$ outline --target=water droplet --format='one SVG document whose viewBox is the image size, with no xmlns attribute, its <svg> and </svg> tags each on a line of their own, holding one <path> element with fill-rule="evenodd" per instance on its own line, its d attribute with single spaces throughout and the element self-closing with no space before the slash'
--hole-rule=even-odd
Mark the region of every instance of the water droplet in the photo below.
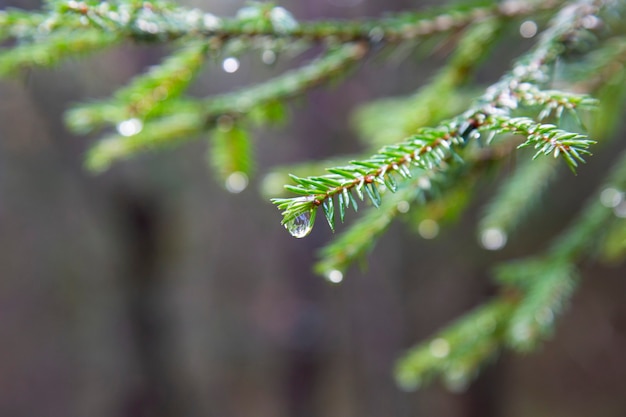
<svg viewBox="0 0 626 417">
<path fill-rule="evenodd" d="M 188 25 L 198 27 L 201 22 L 203 23 L 204 18 L 204 14 L 201 10 L 196 8 L 196 9 L 189 10 L 185 15 L 184 19 Z"/>
<path fill-rule="evenodd" d="M 447 389 L 452 392 L 457 393 L 464 392 L 469 385 L 469 378 L 468 373 L 461 369 L 454 369 L 444 374 L 444 382 Z"/>
<path fill-rule="evenodd" d="M 141 18 L 136 20 L 136 25 L 139 30 L 152 34 L 156 34 L 159 30 L 159 28 L 157 24 L 153 22 L 143 19 L 142 20 Z"/>
<path fill-rule="evenodd" d="M 506 245 L 507 241 L 507 237 L 506 233 L 502 230 L 498 228 L 488 228 L 482 232 L 480 237 L 480 241 L 483 247 L 488 250 L 493 250 L 493 251 L 502 249 Z"/>
<path fill-rule="evenodd" d="M 369 31 L 368 35 L 371 42 L 377 43 L 383 40 L 385 34 L 384 30 L 380 27 L 374 27 Z"/>
<path fill-rule="evenodd" d="M 277 57 L 276 53 L 272 50 L 268 49 L 262 52 L 261 58 L 262 62 L 266 64 L 267 65 L 271 65 L 275 63 L 277 58 Z"/>
<path fill-rule="evenodd" d="M 398 202 L 396 207 L 399 213 L 403 213 L 403 214 L 408 212 L 410 208 L 410 203 L 404 200 L 399 202 Z"/>
<path fill-rule="evenodd" d="M 553 311 L 549 308 L 548 309 L 547 307 L 542 310 L 536 313 L 535 315 L 535 319 L 539 324 L 543 326 L 548 325 L 552 323 L 554 319 L 554 315 Z"/>
<path fill-rule="evenodd" d="M 516 97 L 515 97 L 509 93 L 502 93 L 498 98 L 498 104 L 504 107 L 511 109 L 516 109 L 518 105 L 518 101 Z"/>
<path fill-rule="evenodd" d="M 400 389 L 406 392 L 411 392 L 416 391 L 420 387 L 421 383 L 420 378 L 416 376 L 414 372 L 402 371 L 396 376 L 397 383 Z"/>
<path fill-rule="evenodd" d="M 437 222 L 431 219 L 424 219 L 419 223 L 418 228 L 418 232 L 422 238 L 427 239 L 433 239 L 438 236 L 439 232 L 439 226 Z"/>
<path fill-rule="evenodd" d="M 418 178 L 418 187 L 424 190 L 429 190 L 431 187 L 431 182 L 429 178 L 425 176 Z"/>
<path fill-rule="evenodd" d="M 344 277 L 342 272 L 338 270 L 335 270 L 337 269 L 329 271 L 326 275 L 326 280 L 334 284 L 338 284 L 342 282 Z"/>
<path fill-rule="evenodd" d="M 220 28 L 221 26 L 221 19 L 216 16 L 210 13 L 205 13 L 203 17 L 203 23 L 205 28 L 209 30 L 216 30 Z"/>
<path fill-rule="evenodd" d="M 608 208 L 614 208 L 618 206 L 623 200 L 624 196 L 622 192 L 612 187 L 608 187 L 603 190 L 600 194 L 600 201 L 602 205 Z"/>
<path fill-rule="evenodd" d="M 585 29 L 589 29 L 589 30 L 598 28 L 600 26 L 601 22 L 601 21 L 597 16 L 593 15 L 588 15 L 582 18 L 582 24 Z"/>
<path fill-rule="evenodd" d="M 237 58 L 233 57 L 228 57 L 222 62 L 222 66 L 223 70 L 227 73 L 232 73 L 236 72 L 239 68 L 240 66 L 240 62 Z"/>
<path fill-rule="evenodd" d="M 445 339 L 441 338 L 437 338 L 432 340 L 429 346 L 429 349 L 432 355 L 437 358 L 443 358 L 447 356 L 450 352 L 450 345 Z"/>
<path fill-rule="evenodd" d="M 281 33 L 286 33 L 294 30 L 298 27 L 298 23 L 293 16 L 289 11 L 282 7 L 275 7 L 270 11 L 269 16 L 270 20 L 275 31 Z"/>
<path fill-rule="evenodd" d="M 620 218 L 626 218 L 626 203 L 625 201 L 621 201 L 613 210 L 615 215 L 616 216 Z"/>
<path fill-rule="evenodd" d="M 520 35 L 525 38 L 530 38 L 534 37 L 537 33 L 538 28 L 536 23 L 534 21 L 528 20 L 521 23 L 519 31 L 520 31 Z"/>
<path fill-rule="evenodd" d="M 531 330 L 530 326 L 526 323 L 520 323 L 516 325 L 515 325 L 512 330 L 512 335 L 515 340 L 519 342 L 525 342 L 530 338 L 531 334 Z"/>
<path fill-rule="evenodd" d="M 297 238 L 302 238 L 308 235 L 311 231 L 313 227 L 316 211 L 314 209 L 307 212 L 301 214 L 297 216 L 293 219 L 285 224 L 285 228 L 288 230 L 291 235 Z"/>
<path fill-rule="evenodd" d="M 248 178 L 246 174 L 242 172 L 236 171 L 238 172 L 234 172 L 228 176 L 225 182 L 225 188 L 230 192 L 234 194 L 240 193 L 247 188 L 248 184 Z"/>
<path fill-rule="evenodd" d="M 138 134 L 142 130 L 143 124 L 140 120 L 136 118 L 132 118 L 121 122 L 116 127 L 119 134 L 126 137 L 132 136 Z"/>
<path fill-rule="evenodd" d="M 261 18 L 263 14 L 262 8 L 255 4 L 248 6 L 239 9 L 235 17 L 240 20 L 255 20 Z"/>
</svg>

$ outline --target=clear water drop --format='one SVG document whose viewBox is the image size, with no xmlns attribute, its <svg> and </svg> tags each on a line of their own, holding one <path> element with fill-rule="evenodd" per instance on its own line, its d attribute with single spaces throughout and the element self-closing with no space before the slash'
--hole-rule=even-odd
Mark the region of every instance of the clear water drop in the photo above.
<svg viewBox="0 0 626 417">
<path fill-rule="evenodd" d="M 511 332 L 514 340 L 520 343 L 528 341 L 532 334 L 532 330 L 526 321 L 518 324 L 516 324 L 513 328 Z"/>
<path fill-rule="evenodd" d="M 535 319 L 537 323 L 543 326 L 546 326 L 551 324 L 554 320 L 554 314 L 552 310 L 552 309 L 546 307 L 540 311 L 535 314 Z"/>
<path fill-rule="evenodd" d="M 276 53 L 272 50 L 268 49 L 262 52 L 261 59 L 263 63 L 267 65 L 271 65 L 275 63 L 277 58 L 277 57 Z"/>
<path fill-rule="evenodd" d="M 583 16 L 582 22 L 583 28 L 591 30 L 596 29 L 600 26 L 602 22 L 597 16 L 593 15 L 588 15 L 584 17 Z"/>
<path fill-rule="evenodd" d="M 116 128 L 119 134 L 126 137 L 132 136 L 137 134 L 143 129 L 143 124 L 140 119 L 135 118 L 125 120 L 119 123 Z"/>
<path fill-rule="evenodd" d="M 403 214 L 408 212 L 410 208 L 410 203 L 407 201 L 403 200 L 399 202 L 398 201 L 396 208 L 398 211 L 398 212 Z"/>
<path fill-rule="evenodd" d="M 203 23 L 205 28 L 209 30 L 215 30 L 220 29 L 221 25 L 221 19 L 216 16 L 210 13 L 206 13 L 203 17 Z"/>
<path fill-rule="evenodd" d="M 507 241 L 507 236 L 505 232 L 501 229 L 497 228 L 488 228 L 482 232 L 480 237 L 480 241 L 483 247 L 488 250 L 493 250 L 493 251 L 502 249 L 506 245 Z"/>
<path fill-rule="evenodd" d="M 454 369 L 445 373 L 444 378 L 444 384 L 448 390 L 454 393 L 459 393 L 464 392 L 467 388 L 470 380 L 469 376 L 466 372 L 461 369 Z"/>
<path fill-rule="evenodd" d="M 429 344 L 429 349 L 432 355 L 437 358 L 445 358 L 450 352 L 450 346 L 446 339 L 440 338 L 436 338 Z"/>
<path fill-rule="evenodd" d="M 600 200 L 602 205 L 608 208 L 614 208 L 618 206 L 622 201 L 624 197 L 623 193 L 621 191 L 611 187 L 603 189 L 600 195 Z"/>
<path fill-rule="evenodd" d="M 519 28 L 520 34 L 523 38 L 530 38 L 534 37 L 537 33 L 538 29 L 537 25 L 534 21 L 530 20 L 527 20 L 522 23 Z"/>
<path fill-rule="evenodd" d="M 235 17 L 239 20 L 255 20 L 259 19 L 263 17 L 263 11 L 258 5 L 255 4 L 241 8 L 237 13 Z"/>
<path fill-rule="evenodd" d="M 159 30 L 159 28 L 157 24 L 148 20 L 142 19 L 141 18 L 136 20 L 136 25 L 139 30 L 152 34 L 156 34 Z"/>
<path fill-rule="evenodd" d="M 424 190 L 428 190 L 432 187 L 431 182 L 429 178 L 425 176 L 418 178 L 418 187 Z"/>
<path fill-rule="evenodd" d="M 313 227 L 314 223 L 315 216 L 316 210 L 311 210 L 297 216 L 285 224 L 285 227 L 293 237 L 302 238 L 308 235 L 311 231 Z"/>
<path fill-rule="evenodd" d="M 418 232 L 422 238 L 427 239 L 433 239 L 438 236 L 439 232 L 439 226 L 437 222 L 431 219 L 424 219 L 419 223 L 418 228 Z"/>
<path fill-rule="evenodd" d="M 289 11 L 282 7 L 275 7 L 270 11 L 269 16 L 270 20 L 275 31 L 279 33 L 287 33 L 294 30 L 298 28 L 298 23 L 293 16 Z"/>
<path fill-rule="evenodd" d="M 414 372 L 406 371 L 402 371 L 397 375 L 396 380 L 398 385 L 401 390 L 407 392 L 412 392 L 417 390 L 421 386 L 421 382 L 420 377 L 416 376 Z"/>
<path fill-rule="evenodd" d="M 230 174 L 227 178 L 225 182 L 225 188 L 230 192 L 234 194 L 240 193 L 247 188 L 248 184 L 248 178 L 246 174 L 242 172 L 237 171 Z"/>
<path fill-rule="evenodd" d="M 344 277 L 342 272 L 339 270 L 334 269 L 334 270 L 329 271 L 326 275 L 326 280 L 334 284 L 338 284 L 342 282 Z"/>
<path fill-rule="evenodd" d="M 240 65 L 240 61 L 235 57 L 228 57 L 223 60 L 222 65 L 223 70 L 227 73 L 234 73 L 239 69 Z"/>
<path fill-rule="evenodd" d="M 615 216 L 619 217 L 620 218 L 626 218 L 626 201 L 622 201 L 613 209 Z"/>
<path fill-rule="evenodd" d="M 377 43 L 383 40 L 385 35 L 384 29 L 380 27 L 374 27 L 369 31 L 368 36 L 371 42 Z"/>
</svg>

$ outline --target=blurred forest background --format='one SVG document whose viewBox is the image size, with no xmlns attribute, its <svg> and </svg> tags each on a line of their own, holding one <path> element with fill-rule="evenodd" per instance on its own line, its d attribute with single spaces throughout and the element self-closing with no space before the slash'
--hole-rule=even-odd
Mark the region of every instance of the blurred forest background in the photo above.
<svg viewBox="0 0 626 417">
<path fill-rule="evenodd" d="M 280 214 L 258 190 L 263 176 L 275 165 L 356 152 L 362 148 L 350 127 L 350 112 L 359 104 L 379 97 L 410 93 L 427 81 L 449 52 L 444 45 L 434 57 L 420 60 L 409 54 L 387 61 L 372 59 L 356 75 L 340 85 L 315 91 L 291 106 L 291 121 L 285 128 L 257 132 L 258 175 L 242 194 L 228 194 L 208 172 L 203 143 L 193 143 L 171 152 L 161 152 L 118 164 L 105 174 L 94 176 L 83 169 L 83 155 L 92 138 L 71 136 L 63 125 L 62 115 L 71 103 L 103 97 L 163 56 L 162 48 L 128 45 L 50 70 L 34 70 L 11 82 L 0 82 L 0 416 L 97 417 L 284 417 L 477 416 L 623 417 L 626 413 L 626 267 L 591 264 L 584 267 L 584 281 L 552 339 L 537 352 L 527 356 L 504 355 L 464 392 L 454 394 L 437 384 L 414 393 L 401 392 L 391 377 L 395 359 L 407 348 L 492 295 L 489 265 L 529 254 L 569 221 L 598 180 L 596 174 L 611 161 L 624 141 L 599 146 L 577 177 L 565 174 L 534 216 L 535 228 L 526 228 L 501 252 L 486 252 L 476 241 L 476 225 L 485 198 L 501 178 L 484 180 L 480 196 L 460 222 L 429 242 L 409 232 L 400 222 L 376 246 L 365 271 L 352 268 L 341 285 L 332 285 L 310 272 L 316 251 L 333 237 L 327 227 L 317 227 L 308 239 L 295 240 L 280 225 Z M 299 19 L 371 16 L 423 6 L 430 2 L 355 0 L 284 1 L 280 2 Z M 249 54 L 235 74 L 226 74 L 215 65 L 198 79 L 191 91 L 203 94 L 226 91 L 267 78 L 290 65 L 282 61 L 270 68 L 255 54 Z M 530 43 L 515 26 L 477 76 L 481 84 L 493 82 Z M 198 0 L 182 2 L 219 15 L 231 15 L 245 3 L 238 0 Z M 0 0 L 0 7 L 39 8 L 35 0 Z"/>
</svg>

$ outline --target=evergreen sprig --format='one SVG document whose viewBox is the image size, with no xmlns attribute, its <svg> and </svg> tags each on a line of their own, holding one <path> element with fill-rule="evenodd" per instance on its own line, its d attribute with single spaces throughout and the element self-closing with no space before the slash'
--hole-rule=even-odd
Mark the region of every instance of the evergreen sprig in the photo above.
<svg viewBox="0 0 626 417">
<path fill-rule="evenodd" d="M 323 251 L 316 270 L 333 281 L 370 250 L 393 221 L 402 214 L 409 222 L 438 221 L 460 210 L 470 197 L 458 201 L 456 195 L 468 196 L 485 173 L 519 148 L 533 148 L 536 156 L 554 156 L 575 170 L 596 143 L 584 133 L 584 113 L 599 105 L 588 93 L 597 92 L 602 110 L 593 122 L 592 132 L 600 138 L 615 124 L 606 106 L 622 106 L 626 99 L 625 76 L 626 48 L 621 1 L 494 1 L 482 0 L 365 20 L 304 22 L 274 3 L 251 3 L 229 18 L 163 1 L 100 1 L 50 0 L 40 12 L 0 11 L 0 76 L 13 75 L 26 68 L 55 65 L 68 58 L 90 53 L 124 42 L 174 45 L 173 52 L 160 63 L 137 77 L 108 99 L 77 106 L 66 115 L 69 126 L 80 133 L 111 127 L 117 130 L 97 143 L 87 154 L 87 166 L 97 171 L 146 150 L 162 149 L 195 137 L 209 137 L 209 159 L 218 177 L 227 184 L 233 177 L 246 180 L 255 166 L 249 129 L 254 124 L 270 124 L 283 119 L 285 101 L 342 76 L 379 50 L 441 38 L 460 40 L 448 62 L 431 83 L 409 98 L 379 103 L 356 118 L 369 143 L 383 146 L 365 156 L 327 169 L 326 174 L 292 176 L 293 183 L 285 188 L 297 196 L 272 200 L 282 212 L 282 222 L 295 237 L 304 237 L 311 231 L 319 208 L 333 231 L 337 218 L 343 222 L 349 209 L 358 210 L 363 202 L 371 204 L 365 214 Z M 408 389 L 440 376 L 451 389 L 463 389 L 481 367 L 505 348 L 524 352 L 535 347 L 555 330 L 556 317 L 564 310 L 578 283 L 580 261 L 595 254 L 614 257 L 624 253 L 626 205 L 626 156 L 621 158 L 603 185 L 573 222 L 539 255 L 498 266 L 494 274 L 502 293 L 408 352 L 397 364 L 396 374 L 400 385 Z M 191 100 L 184 95 L 193 78 L 216 59 L 231 58 L 251 50 L 264 50 L 273 59 L 282 52 L 313 49 L 320 52 L 318 58 L 271 80 L 222 95 Z M 482 233 L 496 230 L 504 239 L 517 228 L 557 170 L 553 159 L 525 162 L 498 191 L 480 227 Z M 512 68 L 471 103 L 467 91 L 459 91 L 500 36 L 504 22 L 527 16 L 537 19 L 550 15 L 552 19 L 532 49 L 513 64 Z"/>
<path fill-rule="evenodd" d="M 154 119 L 144 125 L 142 121 L 138 120 L 142 128 L 130 135 L 117 134 L 104 139 L 91 149 L 87 157 L 87 164 L 90 169 L 100 171 L 107 168 L 115 161 L 130 157 L 142 151 L 178 144 L 183 140 L 191 139 L 216 126 L 220 117 L 225 116 L 236 120 L 255 111 L 271 110 L 280 101 L 294 96 L 344 72 L 360 59 L 367 50 L 363 44 L 349 44 L 325 54 L 316 61 L 262 84 L 238 91 L 203 100 L 180 99 L 167 105 L 177 108 L 173 115 L 163 109 L 163 116 Z M 106 122 L 119 122 L 130 116 L 125 107 L 103 105 L 76 108 L 68 114 L 68 124 L 81 132 L 89 126 Z"/>
<path fill-rule="evenodd" d="M 573 171 L 580 162 L 584 162 L 583 155 L 589 155 L 588 147 L 595 142 L 581 134 L 565 131 L 553 125 L 539 123 L 530 118 L 510 116 L 511 111 L 524 104 L 533 106 L 544 105 L 539 117 L 543 118 L 554 110 L 559 116 L 563 109 L 592 106 L 595 102 L 586 96 L 539 89 L 545 83 L 547 68 L 569 50 L 566 44 L 573 35 L 585 30 L 582 19 L 597 12 L 597 8 L 587 3 L 580 3 L 575 6 L 564 8 L 533 50 L 517 62 L 513 69 L 490 87 L 471 109 L 456 118 L 443 122 L 435 128 L 422 128 L 413 136 L 401 143 L 384 147 L 376 154 L 365 160 L 352 161 L 350 165 L 328 169 L 330 174 L 305 178 L 292 177 L 296 185 L 287 185 L 286 189 L 302 196 L 290 199 L 280 198 L 272 199 L 283 214 L 282 224 L 291 232 L 298 230 L 297 237 L 303 237 L 299 225 L 306 220 L 312 223 L 316 206 L 321 206 L 332 229 L 334 229 L 334 197 L 339 195 L 337 203 L 341 211 L 356 204 L 353 190 L 362 202 L 365 194 L 374 206 L 378 207 L 381 202 L 381 187 L 395 192 L 398 180 L 411 178 L 411 166 L 431 171 L 442 169 L 454 160 L 463 162 L 455 149 L 464 146 L 469 138 L 481 132 L 519 134 L 527 139 L 520 147 L 535 147 L 537 156 L 543 154 L 563 157 Z M 312 226 L 305 229 L 310 232 Z"/>
<path fill-rule="evenodd" d="M 448 387 L 456 391 L 464 389 L 467 385 L 477 374 L 479 369 L 488 361 L 494 358 L 501 348 L 501 344 L 505 334 L 507 324 L 515 304 L 508 300 L 496 299 L 477 308 L 427 341 L 414 347 L 399 360 L 396 367 L 396 377 L 400 386 L 407 390 L 415 390 L 434 377 L 441 376 Z"/>
<path fill-rule="evenodd" d="M 222 43 L 235 38 L 284 38 L 314 42 L 343 43 L 365 41 L 400 43 L 462 28 L 491 16 L 508 19 L 553 9 L 561 3 L 553 0 L 538 2 L 508 1 L 500 5 L 484 0 L 475 1 L 432 9 L 426 12 L 408 12 L 384 18 L 360 21 L 341 21 L 297 22 L 287 10 L 269 3 L 254 3 L 240 10 L 235 18 L 220 18 L 210 13 L 204 13 L 197 9 L 186 9 L 170 3 L 154 1 L 131 4 L 102 3 L 93 1 L 57 1 L 57 13 L 71 19 L 72 12 L 77 18 L 84 17 L 83 24 L 122 33 L 127 37 L 137 40 L 164 42 L 190 37 L 200 37 Z"/>
<path fill-rule="evenodd" d="M 335 196 L 341 211 L 357 204 L 353 192 L 362 201 L 367 197 L 374 206 L 380 206 L 382 188 L 396 192 L 398 182 L 412 177 L 411 169 L 416 168 L 434 172 L 445 168 L 455 162 L 463 162 L 456 149 L 464 147 L 469 138 L 483 132 L 498 133 L 508 133 L 525 136 L 526 140 L 520 147 L 533 147 L 538 149 L 535 157 L 542 154 L 547 155 L 562 156 L 572 169 L 585 160 L 581 156 L 590 154 L 588 147 L 595 142 L 584 135 L 565 131 L 549 124 L 542 124 L 525 117 L 510 117 L 506 115 L 513 105 L 507 108 L 503 97 L 499 96 L 495 103 L 497 107 L 490 104 L 475 111 L 470 111 L 452 120 L 441 123 L 437 128 L 421 128 L 416 135 L 401 143 L 384 147 L 376 154 L 365 160 L 352 161 L 350 165 L 328 169 L 330 174 L 305 178 L 292 177 L 296 185 L 286 185 L 288 190 L 303 196 L 290 199 L 278 198 L 272 200 L 283 213 L 283 224 L 289 229 L 293 220 L 321 205 L 332 229 L 335 221 L 330 213 L 333 209 Z M 572 96 L 573 100 L 565 102 L 573 107 L 580 102 L 587 102 L 584 98 Z M 558 100 L 564 100 L 564 95 Z"/>
</svg>

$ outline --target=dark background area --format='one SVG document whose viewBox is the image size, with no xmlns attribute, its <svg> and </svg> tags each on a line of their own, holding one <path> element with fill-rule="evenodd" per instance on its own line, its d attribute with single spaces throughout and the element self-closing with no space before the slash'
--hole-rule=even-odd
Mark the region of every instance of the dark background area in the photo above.
<svg viewBox="0 0 626 417">
<path fill-rule="evenodd" d="M 621 145 L 618 140 L 600 149 L 576 178 L 567 172 L 543 200 L 544 205 L 502 252 L 486 252 L 477 244 L 476 227 L 483 205 L 499 178 L 484 182 L 479 198 L 456 226 L 443 230 L 439 238 L 427 242 L 396 223 L 375 247 L 367 270 L 351 269 L 341 285 L 332 285 L 310 272 L 316 251 L 333 237 L 321 221 L 308 239 L 295 240 L 282 228 L 278 211 L 258 191 L 262 176 L 276 165 L 362 150 L 348 123 L 350 111 L 360 103 L 382 96 L 409 93 L 428 80 L 445 56 L 441 54 L 423 63 L 411 56 L 390 62 L 371 60 L 353 78 L 336 87 L 317 90 L 291 107 L 291 120 L 287 127 L 256 132 L 255 139 L 259 174 L 242 194 L 224 192 L 207 167 L 203 141 L 121 163 L 102 175 L 91 175 L 82 167 L 84 151 L 98 137 L 73 137 L 63 125 L 62 114 L 74 102 L 104 97 L 163 56 L 165 49 L 143 46 L 124 46 L 65 64 L 55 70 L 36 70 L 0 84 L 0 416 L 97 417 L 205 417 L 377 417 L 384 416 L 623 417 L 626 413 L 626 283 L 624 266 L 585 265 L 583 282 L 551 340 L 538 351 L 526 356 L 503 355 L 465 392 L 453 394 L 437 383 L 416 393 L 401 392 L 392 379 L 393 362 L 409 347 L 494 294 L 488 268 L 498 261 L 529 255 L 546 244 L 551 234 L 568 223 Z M 307 2 L 280 2 L 300 19 L 365 16 L 415 7 L 415 1 L 318 0 Z M 278 74 L 285 65 L 268 69 L 256 54 L 250 54 L 236 74 L 225 74 L 215 65 L 195 83 L 192 93 L 200 95 L 230 90 Z M 526 45 L 512 27 L 512 35 L 477 76 L 481 83 L 493 82 Z M 221 15 L 232 15 L 244 2 L 223 0 L 187 3 Z M 38 7 L 37 2 L 0 0 L 0 6 Z"/>
</svg>

